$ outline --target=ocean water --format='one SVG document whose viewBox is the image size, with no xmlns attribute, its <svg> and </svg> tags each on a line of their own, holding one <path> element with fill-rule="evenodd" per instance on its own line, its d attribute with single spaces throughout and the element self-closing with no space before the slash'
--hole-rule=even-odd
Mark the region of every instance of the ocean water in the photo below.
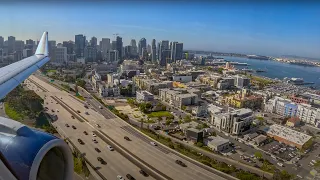
<svg viewBox="0 0 320 180">
<path fill-rule="evenodd" d="M 271 61 L 252 59 L 235 57 L 223 56 L 219 56 L 229 61 L 233 61 L 247 63 L 249 64 L 248 68 L 251 69 L 260 69 L 267 70 L 267 72 L 263 72 L 257 73 L 259 75 L 271 78 L 275 78 L 282 79 L 286 77 L 291 78 L 293 77 L 298 78 L 303 78 L 305 82 L 314 82 L 315 84 L 311 85 L 319 89 L 320 87 L 320 67 L 304 66 L 291 64 L 283 63 L 276 61 Z M 245 66 L 238 66 L 238 68 L 245 68 Z"/>
</svg>

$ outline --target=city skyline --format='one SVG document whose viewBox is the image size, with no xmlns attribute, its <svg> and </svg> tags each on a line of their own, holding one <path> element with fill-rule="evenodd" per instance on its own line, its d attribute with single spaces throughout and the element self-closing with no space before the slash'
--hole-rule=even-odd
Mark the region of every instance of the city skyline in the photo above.
<svg viewBox="0 0 320 180">
<path fill-rule="evenodd" d="M 84 34 L 88 39 L 95 36 L 99 41 L 103 38 L 110 38 L 111 42 L 115 40 L 114 33 L 118 33 L 122 37 L 124 46 L 130 44 L 131 39 L 138 41 L 142 38 L 146 38 L 147 44 L 151 44 L 152 38 L 158 41 L 165 40 L 183 42 L 185 50 L 203 50 L 210 51 L 268 55 L 272 56 L 283 55 L 292 55 L 319 58 L 320 36 L 320 22 L 317 18 L 316 8 L 320 5 L 314 3 L 308 4 L 268 4 L 264 3 L 256 4 L 237 4 L 230 6 L 226 3 L 200 3 L 196 4 L 188 3 L 181 4 L 175 3 L 168 7 L 162 2 L 143 4 L 139 2 L 126 6 L 116 3 L 76 3 L 72 1 L 68 4 L 49 4 L 37 5 L 33 3 L 29 4 L 6 4 L 0 8 L 0 13 L 4 16 L 14 10 L 13 15 L 0 21 L 4 26 L 0 31 L 0 35 L 6 40 L 8 36 L 14 36 L 17 40 L 38 39 L 37 34 L 46 30 L 50 32 L 50 39 L 59 42 L 70 40 L 74 41 L 74 36 L 78 34 Z M 34 25 L 29 21 L 24 21 L 26 10 L 31 10 L 36 9 L 38 13 L 29 13 L 27 19 L 35 19 L 39 22 L 46 22 L 40 26 Z M 46 5 L 46 9 L 40 8 Z"/>
</svg>

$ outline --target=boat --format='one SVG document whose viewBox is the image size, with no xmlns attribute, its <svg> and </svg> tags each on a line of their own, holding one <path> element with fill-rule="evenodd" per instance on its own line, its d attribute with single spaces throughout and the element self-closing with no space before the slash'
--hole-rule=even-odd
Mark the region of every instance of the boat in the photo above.
<svg viewBox="0 0 320 180">
<path fill-rule="evenodd" d="M 248 72 L 254 72 L 254 70 L 252 69 L 243 68 L 244 69 L 240 69 L 243 71 Z"/>
<path fill-rule="evenodd" d="M 257 74 L 259 72 L 267 72 L 266 68 L 265 70 L 263 69 L 258 69 L 256 70 Z"/>
</svg>

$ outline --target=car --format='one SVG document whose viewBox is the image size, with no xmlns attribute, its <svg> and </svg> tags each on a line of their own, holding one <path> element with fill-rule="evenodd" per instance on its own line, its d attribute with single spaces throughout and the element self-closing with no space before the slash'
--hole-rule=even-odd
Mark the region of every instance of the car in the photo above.
<svg viewBox="0 0 320 180">
<path fill-rule="evenodd" d="M 124 180 L 124 178 L 122 176 L 118 175 L 117 174 L 117 179 L 120 180 Z"/>
<path fill-rule="evenodd" d="M 58 102 L 55 103 L 58 104 Z"/>
<path fill-rule="evenodd" d="M 65 124 L 66 127 L 71 127 L 67 124 Z"/>
<path fill-rule="evenodd" d="M 102 109 L 102 106 L 99 106 L 99 109 Z"/>
<path fill-rule="evenodd" d="M 281 163 L 277 163 L 278 166 L 283 167 L 285 166 Z"/>
<path fill-rule="evenodd" d="M 77 112 L 77 113 L 81 113 L 78 109 Z"/>
<path fill-rule="evenodd" d="M 72 127 L 73 129 L 77 129 L 73 124 Z"/>
<path fill-rule="evenodd" d="M 94 137 L 92 140 L 94 143 L 98 143 L 98 142 Z"/>
<path fill-rule="evenodd" d="M 107 164 L 106 161 L 104 161 L 101 157 L 97 157 L 97 160 L 102 164 Z"/>
<path fill-rule="evenodd" d="M 300 175 L 297 175 L 298 178 L 302 179 L 304 178 Z"/>
<path fill-rule="evenodd" d="M 80 139 L 78 139 L 78 142 L 83 145 L 85 143 Z"/>
<path fill-rule="evenodd" d="M 158 145 L 154 142 L 150 142 L 151 145 L 156 146 Z"/>
<path fill-rule="evenodd" d="M 100 149 L 96 148 L 95 149 L 99 154 L 101 152 Z"/>
<path fill-rule="evenodd" d="M 127 174 L 126 177 L 130 180 L 135 180 L 135 178 L 129 174 Z"/>
<path fill-rule="evenodd" d="M 110 151 L 114 151 L 113 147 L 109 145 L 107 147 Z"/>
<path fill-rule="evenodd" d="M 187 165 L 181 161 L 179 160 L 174 161 L 177 163 L 175 164 L 178 164 L 183 167 L 187 167 Z"/>
<path fill-rule="evenodd" d="M 74 119 L 76 118 L 72 115 L 71 118 Z"/>
<path fill-rule="evenodd" d="M 92 136 L 95 137 L 96 137 L 96 134 L 93 133 Z"/>
<path fill-rule="evenodd" d="M 87 112 L 84 113 L 87 115 L 89 115 L 89 113 Z"/>
<path fill-rule="evenodd" d="M 313 163 L 317 163 L 317 161 L 316 160 L 312 160 Z"/>
<path fill-rule="evenodd" d="M 132 141 L 131 140 L 129 137 L 125 136 L 124 135 L 124 139 L 128 141 Z"/>
<path fill-rule="evenodd" d="M 146 177 L 150 176 L 146 173 L 146 172 L 141 169 L 140 171 L 139 169 L 139 173 Z"/>
<path fill-rule="evenodd" d="M 82 132 L 86 135 L 88 135 L 88 133 L 86 131 Z"/>
<path fill-rule="evenodd" d="M 102 127 L 98 124 L 95 125 L 99 128 Z"/>
<path fill-rule="evenodd" d="M 51 111 L 54 112 L 56 112 L 52 109 Z"/>
<path fill-rule="evenodd" d="M 56 108 L 56 112 L 59 112 L 58 108 L 57 110 Z"/>
</svg>

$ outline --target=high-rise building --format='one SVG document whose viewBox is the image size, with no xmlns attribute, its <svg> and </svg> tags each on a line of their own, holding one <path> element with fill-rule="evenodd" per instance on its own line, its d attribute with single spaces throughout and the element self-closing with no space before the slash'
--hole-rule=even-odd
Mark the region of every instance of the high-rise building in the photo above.
<svg viewBox="0 0 320 180">
<path fill-rule="evenodd" d="M 171 60 L 171 56 L 170 58 L 171 54 L 171 50 L 167 49 L 168 50 L 162 50 L 161 53 L 160 65 L 162 66 L 166 66 L 168 62 L 169 63 Z"/>
<path fill-rule="evenodd" d="M 158 64 L 162 65 L 165 64 L 165 66 L 168 61 L 167 59 L 169 58 L 167 56 L 163 58 L 162 56 L 163 54 L 167 55 L 167 52 L 169 49 L 170 53 L 169 57 L 170 59 L 171 52 L 169 48 L 169 41 L 165 40 L 163 40 L 160 42 L 159 53 L 159 59 L 160 63 Z M 166 51 L 165 53 L 161 53 L 164 51 Z"/>
<path fill-rule="evenodd" d="M 142 48 L 142 53 L 141 58 L 144 60 L 148 60 L 148 52 L 146 47 Z"/>
<path fill-rule="evenodd" d="M 97 50 L 96 48 L 91 46 L 86 46 L 88 47 L 85 47 L 84 51 L 84 55 L 86 62 L 95 62 L 96 60 L 97 54 Z"/>
<path fill-rule="evenodd" d="M 137 48 L 136 41 L 135 39 L 131 39 L 130 46 L 132 47 L 132 51 L 131 54 L 135 56 L 136 54 L 137 56 L 137 50 L 138 52 Z"/>
<path fill-rule="evenodd" d="M 138 46 L 139 52 L 139 56 L 142 56 L 143 52 L 142 49 L 147 47 L 146 39 L 144 38 L 142 38 L 139 42 Z"/>
<path fill-rule="evenodd" d="M 96 47 L 97 45 L 97 38 L 96 37 L 92 37 L 90 41 L 90 45 L 93 47 Z"/>
<path fill-rule="evenodd" d="M 84 57 L 84 50 L 86 43 L 86 37 L 81 34 L 79 35 L 75 35 L 75 51 L 76 57 Z"/>
<path fill-rule="evenodd" d="M 177 60 L 181 60 L 183 56 L 183 43 L 176 43 L 174 48 L 175 50 L 175 57 L 173 61 L 175 62 Z"/>
<path fill-rule="evenodd" d="M 107 53 L 107 51 L 111 49 L 110 39 L 108 38 L 102 38 L 101 44 L 100 47 L 101 52 L 102 50 L 102 54 L 104 57 Z"/>
<path fill-rule="evenodd" d="M 175 62 L 176 52 L 176 48 L 175 50 L 176 46 L 176 44 L 179 42 L 170 42 L 171 57 L 172 62 Z"/>
<path fill-rule="evenodd" d="M 147 52 L 150 53 L 151 53 L 151 45 L 148 44 L 147 47 Z"/>
<path fill-rule="evenodd" d="M 25 58 L 29 57 L 33 55 L 33 50 L 31 49 L 24 49 L 23 52 L 23 58 Z"/>
<path fill-rule="evenodd" d="M 15 51 L 19 51 L 22 52 L 24 48 L 24 41 L 20 40 L 16 40 L 18 41 L 15 41 Z"/>
<path fill-rule="evenodd" d="M 159 62 L 160 60 L 160 42 L 158 42 L 157 45 L 157 51 L 156 49 L 157 53 L 157 58 Z"/>
<path fill-rule="evenodd" d="M 51 61 L 54 62 L 55 60 L 55 53 L 56 45 L 56 41 L 52 40 L 53 41 L 48 41 L 49 56 Z"/>
<path fill-rule="evenodd" d="M 125 46 L 125 51 L 124 49 L 125 55 L 126 58 L 130 58 L 132 56 L 131 51 L 132 53 L 132 46 L 128 45 L 129 46 Z"/>
<path fill-rule="evenodd" d="M 9 36 L 8 39 L 8 52 L 9 54 L 14 52 L 15 50 L 15 37 L 11 36 Z"/>
<path fill-rule="evenodd" d="M 117 41 L 112 41 L 111 46 L 111 50 L 116 50 L 117 47 L 115 46 L 117 45 L 116 42 Z"/>
<path fill-rule="evenodd" d="M 110 62 L 117 62 L 119 58 L 118 57 L 118 51 L 116 50 L 109 50 L 107 56 L 108 54 L 107 59 L 107 61 Z"/>
<path fill-rule="evenodd" d="M 152 62 L 156 62 L 156 41 L 157 40 L 153 39 L 151 45 L 151 58 Z"/>
<path fill-rule="evenodd" d="M 52 63 L 59 64 L 61 65 L 67 63 L 67 47 L 59 46 L 57 46 L 55 50 L 55 60 L 53 61 L 51 60 Z"/>
<path fill-rule="evenodd" d="M 118 52 L 118 57 L 120 60 L 121 61 L 122 60 L 123 50 L 123 45 L 122 38 L 119 36 L 117 36 L 116 39 L 116 49 Z"/>
<path fill-rule="evenodd" d="M 0 47 L 1 49 L 4 45 L 4 39 L 1 35 L 0 37 Z"/>
<path fill-rule="evenodd" d="M 27 40 L 26 41 L 26 49 L 29 49 L 33 51 L 34 47 L 35 49 L 34 45 L 35 47 L 35 42 L 31 39 Z"/>
<path fill-rule="evenodd" d="M 67 49 L 67 54 L 73 54 L 74 52 L 73 53 L 74 50 L 73 49 L 74 45 L 72 41 L 63 41 L 63 47 L 66 47 Z"/>
</svg>

